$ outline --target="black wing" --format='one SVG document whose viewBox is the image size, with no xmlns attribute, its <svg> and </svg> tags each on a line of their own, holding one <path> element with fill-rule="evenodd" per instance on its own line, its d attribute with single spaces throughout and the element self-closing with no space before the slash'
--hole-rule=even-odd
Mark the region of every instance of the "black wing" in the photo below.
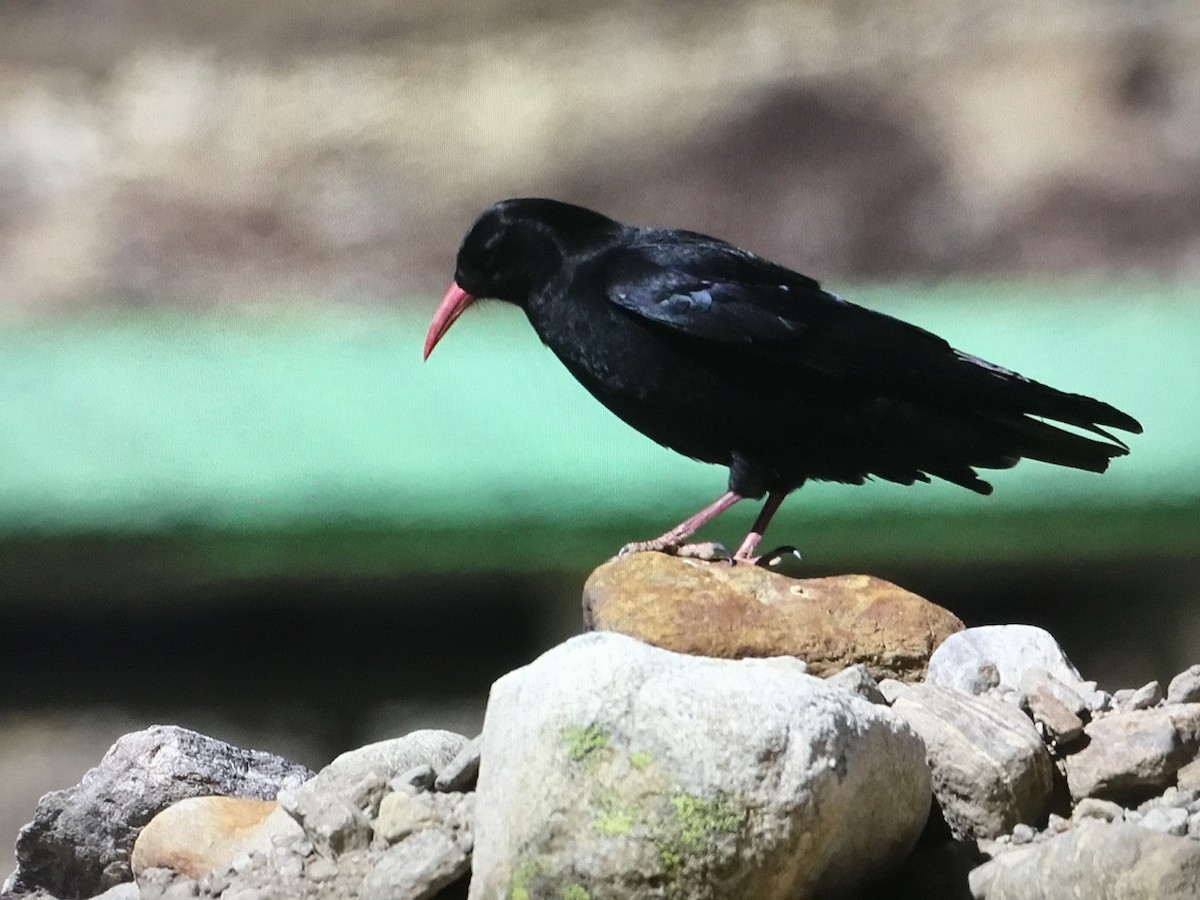
<svg viewBox="0 0 1200 900">
<path fill-rule="evenodd" d="M 728 352 L 752 354 L 756 360 L 788 368 L 797 368 L 881 394 L 973 408 L 988 414 L 1033 415 L 1088 429 L 1124 446 L 1098 427 L 1105 425 L 1140 434 L 1140 423 L 1110 405 L 1082 395 L 1063 392 L 957 350 L 937 335 L 898 319 L 856 305 L 822 289 L 816 281 L 716 239 L 688 232 L 649 229 L 608 263 L 606 291 L 609 301 L 642 319 Z"/>
<path fill-rule="evenodd" d="M 648 232 L 641 240 L 617 254 L 608 265 L 606 290 L 609 301 L 642 318 L 704 341 L 734 344 L 757 344 L 793 341 L 829 314 L 822 308 L 845 303 L 820 289 L 818 282 L 712 238 L 688 232 Z"/>
</svg>

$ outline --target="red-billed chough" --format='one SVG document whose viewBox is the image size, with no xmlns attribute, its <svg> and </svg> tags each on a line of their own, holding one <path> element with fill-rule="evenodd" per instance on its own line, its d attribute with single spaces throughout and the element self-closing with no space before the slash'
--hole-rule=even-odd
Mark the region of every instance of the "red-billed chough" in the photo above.
<svg viewBox="0 0 1200 900">
<path fill-rule="evenodd" d="M 626 549 L 676 549 L 702 526 L 743 498 L 768 498 L 734 559 L 749 560 L 783 497 L 810 479 L 857 484 L 872 476 L 903 484 L 940 478 L 985 495 L 993 489 L 974 469 L 1010 467 L 1023 457 L 1100 473 L 1128 447 L 1100 426 L 1141 433 L 1140 423 L 1112 406 L 1086 396 L 1062 392 L 960 351 L 927 330 L 858 306 L 822 289 L 817 281 L 710 236 L 688 231 L 628 226 L 582 207 L 546 199 L 510 199 L 494 204 L 471 226 L 458 253 L 454 281 L 436 312 L 425 343 L 425 357 L 476 298 L 497 298 L 522 308 L 536 332 L 581 384 L 612 412 L 650 438 L 687 456 L 730 468 L 727 493 L 656 540 L 630 544 Z M 1072 425 L 1097 437 L 1061 429 L 1050 422 Z"/>
</svg>

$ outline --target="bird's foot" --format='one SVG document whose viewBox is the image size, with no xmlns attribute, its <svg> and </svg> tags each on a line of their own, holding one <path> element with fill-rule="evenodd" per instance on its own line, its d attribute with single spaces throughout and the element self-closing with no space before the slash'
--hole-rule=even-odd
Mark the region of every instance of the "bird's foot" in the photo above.
<svg viewBox="0 0 1200 900">
<path fill-rule="evenodd" d="M 714 542 L 706 542 L 676 545 L 659 540 L 631 542 L 622 547 L 613 559 L 621 559 L 640 552 L 660 552 L 678 557 L 711 561 L 732 561 L 732 555 L 724 545 Z"/>
<path fill-rule="evenodd" d="M 681 546 L 675 551 L 675 555 L 685 558 L 697 559 L 707 561 L 732 561 L 733 557 L 729 549 L 722 544 L 715 542 L 701 542 Z"/>
</svg>

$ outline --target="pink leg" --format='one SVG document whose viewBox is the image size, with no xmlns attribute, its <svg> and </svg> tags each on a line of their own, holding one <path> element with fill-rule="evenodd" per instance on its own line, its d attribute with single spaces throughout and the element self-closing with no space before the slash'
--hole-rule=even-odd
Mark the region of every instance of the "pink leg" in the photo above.
<svg viewBox="0 0 1200 900">
<path fill-rule="evenodd" d="M 774 515 L 787 495 L 787 492 L 771 492 L 768 497 L 762 509 L 756 519 L 750 531 L 734 555 L 734 560 L 751 562 L 755 559 L 752 556 L 762 538 L 765 531 Z"/>
<path fill-rule="evenodd" d="M 733 491 L 728 491 L 711 504 L 687 519 L 658 538 L 653 540 L 631 543 L 622 548 L 620 555 L 645 551 L 655 551 L 674 550 L 680 547 L 684 541 L 702 527 L 744 498 Z"/>
</svg>

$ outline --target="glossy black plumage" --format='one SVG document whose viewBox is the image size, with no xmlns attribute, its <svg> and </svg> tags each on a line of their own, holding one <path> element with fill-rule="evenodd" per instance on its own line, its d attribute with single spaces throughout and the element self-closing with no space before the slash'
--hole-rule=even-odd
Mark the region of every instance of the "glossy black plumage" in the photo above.
<svg viewBox="0 0 1200 900">
<path fill-rule="evenodd" d="M 461 312 L 478 296 L 502 299 L 522 307 L 539 336 L 588 390 L 615 414 L 654 440 L 691 457 L 730 468 L 729 488 L 735 498 L 785 494 L 811 479 L 859 484 L 871 476 L 906 484 L 938 477 L 983 494 L 992 489 L 974 470 L 1012 466 L 1022 457 L 1098 472 L 1128 449 L 1103 427 L 1140 432 L 1138 421 L 1104 402 L 1052 388 L 962 352 L 928 331 L 845 301 L 802 275 L 711 237 L 685 231 L 627 226 L 586 209 L 550 200 L 515 198 L 493 205 L 473 225 L 459 250 L 455 281 L 429 331 L 426 356 Z M 1070 424 L 1091 434 L 1068 431 L 1051 423 Z"/>
</svg>

